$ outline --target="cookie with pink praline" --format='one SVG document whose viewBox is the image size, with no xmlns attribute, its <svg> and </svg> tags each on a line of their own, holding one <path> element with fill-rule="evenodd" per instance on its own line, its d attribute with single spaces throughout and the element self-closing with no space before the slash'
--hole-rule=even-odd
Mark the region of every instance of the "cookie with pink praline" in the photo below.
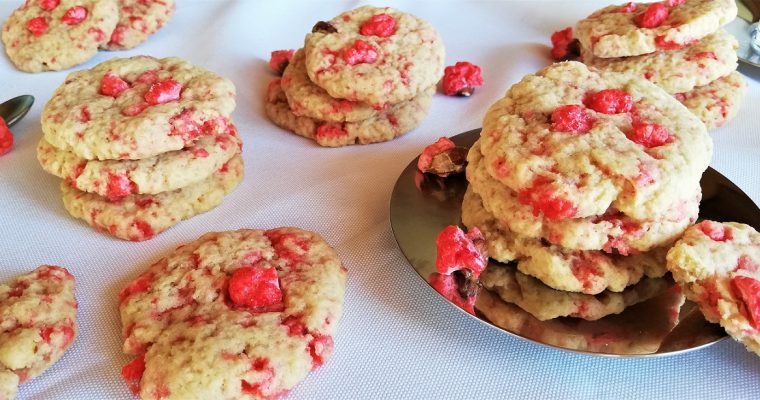
<svg viewBox="0 0 760 400">
<path fill-rule="evenodd" d="M 705 220 L 690 227 L 667 254 L 667 267 L 673 274 L 674 279 L 683 286 L 687 297 L 698 304 L 706 319 L 711 322 L 718 323 L 735 339 L 745 345 L 747 349 L 760 355 L 760 234 L 753 228 L 745 224 Z"/>
<path fill-rule="evenodd" d="M 106 43 L 119 18 L 117 0 L 34 0 L 25 2 L 8 17 L 3 26 L 2 39 L 8 56 L 18 69 L 27 72 L 57 71 L 83 63 L 95 56 L 100 46 Z"/>
<path fill-rule="evenodd" d="M 99 47 L 105 50 L 124 50 L 133 48 L 145 41 L 167 23 L 172 17 L 176 7 L 175 0 L 118 0 L 119 19 L 107 42 Z"/>
<path fill-rule="evenodd" d="M 172 251 L 149 267 L 121 290 L 119 300 L 124 340 L 123 351 L 135 358 L 123 368 L 122 373 L 132 391 L 144 399 L 212 398 L 217 399 L 276 398 L 284 395 L 312 371 L 327 362 L 333 350 L 335 333 L 341 316 L 346 282 L 346 270 L 334 250 L 318 234 L 296 228 L 279 228 L 267 230 L 244 229 L 236 231 L 209 233 Z"/>
<path fill-rule="evenodd" d="M 44 265 L 6 284 L 0 284 L 0 398 L 11 399 L 15 398 L 16 387 L 40 375 L 55 364 L 73 344 L 78 334 L 77 315 L 78 304 L 74 292 L 75 279 L 67 269 L 57 266 Z"/>
</svg>

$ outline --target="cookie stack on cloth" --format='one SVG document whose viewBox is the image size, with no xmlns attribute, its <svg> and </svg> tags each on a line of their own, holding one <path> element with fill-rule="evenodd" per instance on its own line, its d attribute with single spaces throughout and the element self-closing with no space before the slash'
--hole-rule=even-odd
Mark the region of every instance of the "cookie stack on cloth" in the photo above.
<svg viewBox="0 0 760 400">
<path fill-rule="evenodd" d="M 540 283 L 558 291 L 573 292 L 553 296 L 564 301 L 565 308 L 533 313 L 540 319 L 568 316 L 596 319 L 652 296 L 663 283 L 647 280 L 662 277 L 667 273 L 665 258 L 668 249 L 697 218 L 701 196 L 700 178 L 712 155 L 712 142 L 703 123 L 660 87 L 633 75 L 599 71 L 578 62 L 556 63 L 527 77 L 510 88 L 505 97 L 492 105 L 485 116 L 481 135 L 469 151 L 466 174 L 469 185 L 463 201 L 462 222 L 470 229 L 478 227 L 485 237 L 489 256 L 500 262 L 515 262 L 518 271 L 484 272 L 480 280 L 488 289 L 503 285 L 533 287 Z M 594 303 L 594 296 L 605 291 L 618 304 L 611 308 Z M 503 298 L 529 309 L 529 299 Z"/>
<path fill-rule="evenodd" d="M 275 124 L 299 135 L 312 139 L 322 146 L 335 147 L 353 144 L 366 144 L 391 140 L 415 128 L 426 116 L 437 83 L 443 75 L 444 59 L 444 47 L 436 30 L 428 23 L 414 16 L 393 9 L 365 6 L 342 14 L 328 22 L 319 21 L 305 39 L 304 48 L 297 51 L 281 77 L 269 85 L 266 101 L 266 113 Z"/>
<path fill-rule="evenodd" d="M 589 65 L 605 70 L 631 73 L 645 78 L 661 87 L 674 96 L 703 121 L 709 130 L 718 128 L 737 114 L 746 90 L 746 82 L 736 70 L 738 44 L 735 38 L 721 27 L 736 18 L 737 8 L 734 0 L 670 0 L 657 3 L 614 5 L 597 11 L 577 23 L 575 33 L 581 45 L 582 61 Z"/>
<path fill-rule="evenodd" d="M 38 158 L 44 170 L 63 179 L 61 187 L 65 209 L 73 216 L 82 219 L 97 229 L 122 239 L 137 241 L 149 239 L 181 221 L 214 208 L 240 183 L 243 177 L 242 145 L 230 116 L 235 107 L 235 87 L 229 80 L 177 58 L 160 59 L 140 56 L 123 59 L 115 58 L 90 69 L 70 74 L 44 107 L 41 122 L 44 135 L 38 146 Z"/>
<path fill-rule="evenodd" d="M 3 26 L 2 37 L 7 55 L 20 71 L 35 72 L 65 69 L 87 61 L 96 55 L 99 49 L 110 50 L 123 50 L 135 47 L 147 39 L 171 19 L 175 9 L 175 0 L 148 1 L 142 0 L 27 0 L 7 18 Z"/>
</svg>

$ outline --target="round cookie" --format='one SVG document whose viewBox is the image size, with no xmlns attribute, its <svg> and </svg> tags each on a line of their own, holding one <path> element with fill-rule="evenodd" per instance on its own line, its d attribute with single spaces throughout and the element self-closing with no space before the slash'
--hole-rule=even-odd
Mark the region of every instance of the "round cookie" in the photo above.
<svg viewBox="0 0 760 400">
<path fill-rule="evenodd" d="M 107 41 L 118 20 L 117 0 L 32 0 L 26 2 L 9 16 L 3 27 L 2 38 L 8 56 L 18 69 L 28 72 L 36 72 L 65 69 L 87 61 L 96 54 L 99 46 Z"/>
<path fill-rule="evenodd" d="M 41 374 L 59 360 L 74 341 L 78 332 L 76 316 L 77 306 L 74 290 L 74 277 L 63 267 L 44 265 L 27 274 L 20 276 L 10 284 L 0 284 L 0 394 L 12 399 L 16 390 L 15 385 L 21 384 Z"/>
<path fill-rule="evenodd" d="M 10 400 L 15 399 L 18 390 L 19 378 L 16 374 L 9 370 L 5 369 L 0 369 L 0 399 Z"/>
<path fill-rule="evenodd" d="M 144 55 L 128 58 L 114 58 L 88 70 L 78 71 L 68 75 L 64 82 L 55 92 L 42 111 L 41 122 L 44 138 L 52 145 L 62 150 L 73 152 L 84 159 L 115 160 L 148 158 L 163 153 L 188 147 L 203 135 L 217 135 L 226 132 L 230 114 L 235 107 L 235 87 L 230 81 L 202 68 L 194 66 L 178 58 L 155 59 Z"/>
<path fill-rule="evenodd" d="M 677 49 L 691 44 L 714 32 L 724 25 L 732 21 L 737 16 L 737 6 L 733 0 L 678 0 L 653 3 L 613 5 L 600 9 L 577 23 L 574 31 L 582 46 L 591 51 L 594 56 L 603 58 L 624 57 L 652 53 L 656 51 Z M 662 20 L 650 19 L 647 10 L 653 4 L 658 7 L 667 9 L 667 13 Z M 667 3 L 677 3 L 671 6 Z"/>
<path fill-rule="evenodd" d="M 135 378 L 135 388 L 143 399 L 163 398 L 168 399 L 201 398 L 211 399 L 278 398 L 306 377 L 309 372 L 323 364 L 332 354 L 333 340 L 342 311 L 346 279 L 346 271 L 334 250 L 317 234 L 295 228 L 280 228 L 265 231 L 248 229 L 207 234 L 195 241 L 181 246 L 151 266 L 119 293 L 125 353 L 139 356 L 143 360 L 144 372 Z M 280 296 L 271 298 L 263 309 L 240 305 L 234 301 L 241 288 L 236 279 L 241 270 L 256 271 L 271 277 L 269 289 Z"/>
<path fill-rule="evenodd" d="M 695 44 L 684 48 L 670 51 L 662 51 L 638 56 L 621 58 L 596 58 L 586 49 L 581 50 L 583 62 L 590 66 L 609 71 L 633 74 L 642 77 L 659 86 L 672 94 L 690 91 L 696 87 L 706 85 L 733 72 L 737 66 L 737 55 L 738 41 L 725 30 L 721 29 L 716 32 L 707 36 Z"/>
<path fill-rule="evenodd" d="M 536 214 L 531 206 L 521 202 L 517 194 L 490 176 L 486 170 L 480 151 L 480 139 L 472 146 L 468 155 L 467 177 L 470 190 L 477 194 L 486 213 L 500 225 L 520 236 L 532 239 L 541 239 L 568 249 L 583 250 L 601 250 L 623 254 L 647 251 L 653 248 L 669 244 L 678 239 L 685 229 L 697 219 L 701 194 L 700 187 L 696 186 L 690 190 L 691 195 L 684 199 L 660 220 L 635 220 L 619 212 L 612 210 L 600 216 L 554 220 Z"/>
<path fill-rule="evenodd" d="M 306 37 L 304 46 L 306 70 L 311 80 L 335 98 L 364 102 L 378 109 L 413 98 L 438 82 L 442 76 L 444 65 L 444 47 L 436 30 L 428 23 L 416 17 L 391 8 L 380 8 L 365 6 L 344 13 L 325 23 L 320 21 Z"/>
<path fill-rule="evenodd" d="M 518 236 L 496 221 L 483 207 L 479 197 L 468 188 L 463 201 L 462 222 L 468 229 L 478 227 L 486 239 L 489 257 L 501 262 L 517 261 L 517 268 L 522 273 L 536 278 L 553 289 L 594 295 L 606 290 L 619 293 L 629 286 L 637 283 L 644 277 L 660 278 L 667 272 L 665 266 L 665 248 L 658 248 L 645 253 L 641 253 L 625 256 L 607 254 L 600 251 L 584 251 L 570 250 L 535 239 L 531 239 Z"/>
<path fill-rule="evenodd" d="M 333 122 L 358 122 L 375 116 L 379 113 L 372 107 L 365 103 L 333 98 L 323 89 L 313 83 L 307 75 L 304 62 L 304 51 L 300 48 L 293 56 L 282 75 L 281 84 L 291 110 L 295 115 Z"/>
<path fill-rule="evenodd" d="M 233 124 L 229 123 L 229 134 L 214 136 L 204 136 L 197 140 L 192 146 L 140 160 L 86 160 L 71 152 L 60 150 L 49 144 L 44 138 L 40 140 L 37 149 L 37 157 L 43 169 L 47 172 L 66 180 L 69 185 L 81 191 L 98 194 L 111 200 L 116 200 L 131 194 L 156 194 L 182 188 L 207 178 L 240 151 L 242 145 Z"/>
<path fill-rule="evenodd" d="M 543 321 L 561 317 L 572 317 L 592 321 L 597 320 L 606 316 L 620 313 L 630 306 L 649 299 L 659 294 L 672 285 L 666 278 L 645 278 L 640 282 L 618 293 L 606 291 L 596 295 L 592 295 L 554 290 L 548 287 L 536 279 L 521 273 L 510 266 L 499 266 L 492 264 L 480 275 L 479 280 L 485 288 L 495 293 L 506 302 L 515 304 L 539 320 Z"/>
<path fill-rule="evenodd" d="M 117 25 L 113 30 L 108 41 L 100 46 L 101 49 L 110 50 L 123 50 L 133 48 L 140 44 L 166 24 L 171 18 L 175 10 L 176 5 L 174 0 L 147 1 L 143 0 L 118 0 L 119 18 Z"/>
<path fill-rule="evenodd" d="M 708 129 L 715 129 L 720 127 L 726 122 L 736 116 L 741 106 L 742 101 L 746 92 L 747 85 L 745 80 L 739 72 L 735 71 L 724 77 L 714 81 L 704 86 L 698 87 L 689 92 L 676 94 L 675 97 L 704 123 Z"/>
<path fill-rule="evenodd" d="M 760 355 L 760 234 L 750 226 L 733 222 L 723 223 L 706 220 L 689 228 L 667 254 L 667 267 L 673 274 L 674 279 L 683 286 L 687 297 L 698 304 L 706 319 L 711 322 L 718 323 L 735 339 L 743 343 L 750 350 Z"/>
<path fill-rule="evenodd" d="M 342 123 L 322 121 L 307 117 L 300 117 L 294 114 L 289 107 L 286 97 L 281 87 L 280 79 L 271 82 L 268 89 L 265 111 L 270 120 L 277 125 L 298 135 L 314 140 L 317 144 L 327 147 L 336 147 L 355 144 L 366 144 L 389 141 L 410 131 L 422 122 L 427 113 L 436 87 L 431 87 L 414 99 L 393 106 L 371 118 L 357 122 L 346 122 Z"/>
<path fill-rule="evenodd" d="M 697 187 L 702 172 L 707 168 L 712 151 L 712 142 L 703 123 L 662 89 L 643 79 L 629 75 L 593 70 L 578 62 L 555 63 L 512 86 L 505 97 L 491 106 L 484 119 L 481 148 L 489 174 L 517 193 L 522 202 L 531 205 L 535 212 L 555 220 L 603 215 L 613 208 L 635 220 L 657 220 L 670 212 Z"/>
<path fill-rule="evenodd" d="M 61 185 L 64 206 L 72 216 L 83 220 L 100 231 L 125 240 L 140 241 L 149 239 L 184 220 L 205 212 L 219 205 L 222 201 L 224 196 L 236 188 L 243 178 L 243 162 L 239 155 L 234 157 L 217 171 L 207 178 L 180 189 L 169 192 L 164 192 L 152 195 L 146 194 L 129 195 L 115 202 L 95 194 L 82 192 L 72 187 L 64 181 Z"/>
</svg>

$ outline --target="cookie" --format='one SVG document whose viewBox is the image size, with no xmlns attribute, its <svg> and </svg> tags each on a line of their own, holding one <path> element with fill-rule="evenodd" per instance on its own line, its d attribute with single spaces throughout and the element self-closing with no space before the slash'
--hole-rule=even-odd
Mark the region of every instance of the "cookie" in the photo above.
<svg viewBox="0 0 760 400">
<path fill-rule="evenodd" d="M 506 302 L 515 304 L 539 320 L 543 321 L 561 317 L 572 317 L 592 321 L 614 314 L 618 314 L 630 306 L 649 299 L 659 294 L 673 284 L 664 278 L 645 278 L 640 282 L 618 293 L 606 291 L 596 295 L 591 295 L 554 290 L 548 287 L 536 279 L 521 273 L 511 266 L 490 264 L 480 276 L 479 280 L 484 287 L 497 295 Z"/>
<path fill-rule="evenodd" d="M 0 394 L 9 399 L 15 396 L 15 385 L 21 384 L 41 374 L 59 360 L 74 341 L 78 331 L 76 318 L 77 306 L 74 290 L 74 277 L 63 267 L 43 265 L 30 273 L 20 276 L 10 284 L 0 284 Z"/>
<path fill-rule="evenodd" d="M 191 145 L 201 136 L 226 133 L 229 116 L 235 107 L 235 87 L 230 81 L 202 68 L 194 66 L 178 58 L 157 59 L 145 56 L 127 58 L 114 58 L 88 70 L 78 71 L 68 75 L 63 84 L 57 89 L 42 111 L 41 122 L 45 140 L 59 149 L 72 152 L 85 159 L 116 160 L 147 158 L 170 151 L 178 150 Z"/>
<path fill-rule="evenodd" d="M 298 135 L 314 140 L 317 144 L 327 147 L 336 147 L 354 144 L 367 144 L 388 141 L 404 134 L 415 128 L 425 117 L 429 108 L 435 88 L 431 87 L 414 99 L 393 106 L 373 117 L 357 122 L 346 122 L 342 123 L 322 121 L 307 117 L 296 116 L 290 109 L 279 79 L 271 82 L 268 89 L 265 111 L 270 120 L 277 125 Z"/>
<path fill-rule="evenodd" d="M 703 86 L 729 74 L 737 68 L 737 55 L 738 41 L 725 30 L 721 29 L 703 38 L 697 43 L 681 49 L 657 52 L 633 57 L 615 58 L 602 58 L 594 57 L 587 49 L 582 49 L 583 62 L 592 67 L 615 72 L 629 73 L 642 77 L 659 86 L 672 94 L 690 91 L 696 87 Z"/>
<path fill-rule="evenodd" d="M 463 197 L 462 205 L 461 220 L 462 224 L 469 230 L 476 226 L 486 239 L 488 256 L 495 260 L 505 263 L 516 260 L 522 255 L 518 252 L 518 242 L 533 239 L 525 237 L 520 237 L 510 230 L 506 225 L 501 223 L 483 206 L 482 199 L 472 188 L 472 186 L 468 186 Z"/>
<path fill-rule="evenodd" d="M 512 86 L 505 97 L 491 106 L 484 119 L 480 149 L 490 175 L 517 193 L 521 202 L 532 206 L 535 213 L 554 220 L 602 215 L 614 209 L 636 220 L 660 220 L 693 192 L 709 162 L 712 151 L 712 142 L 703 123 L 662 89 L 643 79 L 631 75 L 593 70 L 578 62 L 563 62 L 554 64 Z"/>
<path fill-rule="evenodd" d="M 118 18 L 117 0 L 32 0 L 27 1 L 10 15 L 3 26 L 2 39 L 8 56 L 18 69 L 28 72 L 36 72 L 65 69 L 87 61 L 96 54 L 99 46 L 107 41 L 109 35 L 115 28 Z"/>
<path fill-rule="evenodd" d="M 0 369 L 0 399 L 7 400 L 11 400 L 15 398 L 17 391 L 19 382 L 19 378 L 16 374 L 9 370 L 5 369 Z"/>
<path fill-rule="evenodd" d="M 476 309 L 494 325 L 529 339 L 545 344 L 578 351 L 611 354 L 650 354 L 656 352 L 667 335 L 677 325 L 680 308 L 686 299 L 677 285 L 654 298 L 630 307 L 628 311 L 596 321 L 587 321 L 564 318 L 540 321 L 516 305 L 502 301 L 497 295 L 487 291 L 481 291 L 475 305 Z M 646 329 L 642 329 L 642 316 L 646 316 Z"/>
<path fill-rule="evenodd" d="M 205 179 L 180 189 L 151 195 L 145 194 L 137 194 L 126 196 L 115 202 L 95 194 L 82 192 L 72 187 L 64 181 L 61 185 L 64 206 L 72 216 L 83 220 L 100 231 L 125 240 L 140 241 L 149 239 L 184 220 L 205 212 L 219 205 L 222 201 L 224 196 L 236 188 L 243 178 L 243 163 L 240 156 L 235 156 L 217 171 Z"/>
<path fill-rule="evenodd" d="M 207 178 L 240 151 L 241 143 L 234 126 L 229 123 L 229 134 L 214 136 L 204 136 L 197 140 L 192 146 L 140 160 L 86 160 L 71 152 L 60 150 L 49 144 L 44 138 L 40 140 L 37 149 L 37 158 L 45 171 L 66 180 L 70 186 L 84 192 L 94 193 L 114 201 L 132 194 L 156 194 L 182 188 Z"/>
<path fill-rule="evenodd" d="M 518 194 L 491 177 L 486 170 L 480 150 L 480 139 L 471 148 L 468 156 L 467 177 L 470 190 L 477 194 L 478 199 L 474 203 L 480 204 L 489 217 L 503 229 L 507 229 L 520 236 L 533 239 L 541 239 L 568 249 L 583 250 L 601 250 L 625 254 L 647 251 L 653 248 L 670 244 L 679 238 L 683 231 L 697 219 L 701 194 L 698 184 L 689 190 L 690 195 L 683 199 L 660 220 L 636 220 L 616 210 L 610 210 L 603 215 L 583 218 L 572 218 L 553 220 L 535 212 L 532 206 L 522 203 Z"/>
<path fill-rule="evenodd" d="M 278 398 L 307 376 L 310 371 L 323 364 L 332 354 L 333 339 L 342 310 L 346 279 L 346 270 L 333 249 L 317 234 L 295 228 L 280 228 L 265 231 L 248 229 L 207 234 L 195 241 L 181 246 L 154 264 L 121 291 L 119 297 L 125 353 L 140 357 L 145 373 L 129 374 L 137 393 L 144 399 L 164 398 L 169 399 L 200 398 L 215 399 Z M 237 298 L 244 292 L 258 293 L 256 284 L 265 285 L 272 296 L 254 301 L 256 307 Z"/>
<path fill-rule="evenodd" d="M 683 104 L 705 124 L 708 129 L 716 129 L 722 126 L 723 124 L 737 115 L 746 92 L 747 83 L 739 72 L 734 71 L 731 74 L 688 92 L 676 94 L 675 97 Z"/>
<path fill-rule="evenodd" d="M 742 343 L 750 350 L 760 355 L 760 234 L 748 225 L 730 222 L 724 223 L 706 220 L 689 228 L 667 254 L 667 265 L 675 280 L 683 286 L 687 297 L 699 305 L 702 312 L 708 321 L 720 324 L 733 338 Z"/>
<path fill-rule="evenodd" d="M 146 1 L 144 0 L 118 0 L 119 18 L 117 25 L 113 30 L 107 43 L 101 44 L 100 48 L 107 50 L 121 50 L 133 48 L 143 42 L 167 23 L 172 17 L 176 7 L 175 0 Z"/>
<path fill-rule="evenodd" d="M 380 8 L 365 6 L 344 13 L 327 22 L 318 23 L 304 41 L 305 65 L 309 78 L 317 85 L 325 89 L 331 97 L 367 103 L 378 109 L 382 109 L 388 104 L 394 104 L 414 98 L 436 84 L 442 78 L 444 63 L 444 47 L 436 30 L 428 23 L 412 15 L 390 8 Z"/>
<path fill-rule="evenodd" d="M 666 273 L 665 260 L 666 248 L 657 248 L 648 252 L 622 256 L 618 254 L 609 254 L 599 251 L 582 251 L 566 249 L 538 239 L 530 239 L 516 235 L 507 228 L 495 221 L 483 208 L 477 195 L 469 189 L 465 194 L 462 211 L 462 223 L 469 229 L 477 227 L 485 237 L 489 256 L 496 261 L 505 262 L 516 261 L 518 270 L 522 273 L 537 278 L 547 286 L 557 290 L 595 295 L 604 291 L 620 292 L 629 286 L 635 284 L 645 277 L 660 278 Z"/>
<path fill-rule="evenodd" d="M 304 61 L 304 51 L 301 49 L 296 52 L 283 73 L 281 84 L 291 110 L 296 115 L 325 121 L 338 122 L 358 122 L 375 116 L 379 113 L 369 104 L 342 99 L 333 98 L 323 89 L 312 82 L 306 72 Z"/>
<path fill-rule="evenodd" d="M 623 5 L 613 5 L 598 10 L 576 24 L 575 33 L 582 46 L 591 51 L 594 56 L 604 58 L 635 56 L 665 50 L 678 49 L 692 44 L 717 30 L 734 19 L 737 14 L 737 6 L 733 0 L 671 0 L 665 2 L 640 4 L 630 3 Z"/>
</svg>

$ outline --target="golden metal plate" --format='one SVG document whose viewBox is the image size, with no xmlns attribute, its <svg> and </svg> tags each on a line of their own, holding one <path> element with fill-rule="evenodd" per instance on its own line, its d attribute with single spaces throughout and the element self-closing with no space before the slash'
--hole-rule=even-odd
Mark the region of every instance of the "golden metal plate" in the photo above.
<svg viewBox="0 0 760 400">
<path fill-rule="evenodd" d="M 481 288 L 478 295 L 467 304 L 462 298 L 435 290 L 456 309 L 508 334 L 537 343 L 564 350 L 603 356 L 655 356 L 672 355 L 702 348 L 725 338 L 725 333 L 720 326 L 706 322 L 694 304 L 687 301 L 679 308 L 674 309 L 682 300 L 678 291 L 668 290 L 653 298 L 627 308 L 621 313 L 593 321 L 564 317 L 541 322 L 515 305 L 502 302 L 497 295 Z M 435 239 L 442 229 L 449 225 L 461 225 L 460 215 L 462 198 L 468 184 L 463 175 L 441 178 L 420 173 L 416 167 L 417 159 L 413 159 L 401 174 L 397 181 L 390 201 L 390 219 L 394 235 L 401 250 L 417 273 L 433 287 L 441 287 L 435 267 L 436 252 Z M 715 170 L 708 168 L 701 178 L 703 197 L 700 207 L 700 218 L 747 223 L 760 231 L 760 210 L 744 192 Z M 458 145 L 468 147 L 479 137 L 480 128 L 450 138 Z"/>
</svg>

